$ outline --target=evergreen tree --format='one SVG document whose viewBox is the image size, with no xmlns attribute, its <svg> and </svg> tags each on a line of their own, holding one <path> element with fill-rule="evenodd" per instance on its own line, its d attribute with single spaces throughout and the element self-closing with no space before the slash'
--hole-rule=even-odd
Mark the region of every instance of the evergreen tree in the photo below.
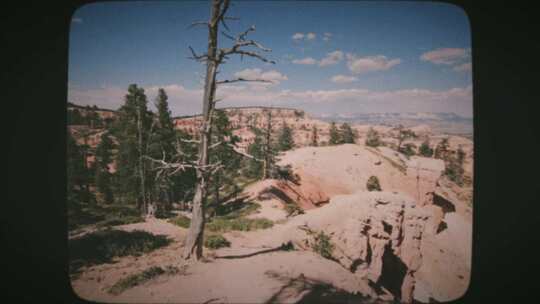
<svg viewBox="0 0 540 304">
<path fill-rule="evenodd" d="M 77 108 L 72 109 L 74 110 L 68 110 L 67 114 L 67 125 L 79 125 L 84 124 L 83 119 L 80 112 Z"/>
<path fill-rule="evenodd" d="M 112 161 L 112 151 L 114 148 L 114 144 L 108 133 L 109 132 L 104 132 L 101 136 L 100 142 L 96 149 L 95 176 L 95 181 L 97 189 L 102 196 L 105 203 L 114 203 L 114 197 L 112 189 L 112 175 L 109 170 L 109 165 Z"/>
<path fill-rule="evenodd" d="M 311 140 L 311 146 L 318 146 L 318 131 L 316 125 L 314 125 L 312 129 Z"/>
<path fill-rule="evenodd" d="M 159 88 L 155 103 L 157 114 L 154 120 L 154 126 L 148 140 L 148 148 L 145 154 L 156 159 L 161 159 L 164 157 L 167 162 L 172 160 L 176 153 L 176 133 L 174 129 L 174 125 L 168 103 L 168 97 L 164 89 Z M 149 183 L 149 190 L 152 194 L 152 197 L 159 202 L 158 211 L 163 211 L 168 208 L 176 196 L 175 191 L 176 186 L 179 181 L 179 176 L 170 177 L 166 176 L 160 176 L 160 179 L 152 183 Z M 148 163 L 150 170 L 149 175 L 153 176 L 155 163 Z"/>
<path fill-rule="evenodd" d="M 445 161 L 445 169 L 444 173 L 447 177 L 458 185 L 461 186 L 463 185 L 463 178 L 464 174 L 463 163 L 460 162 L 459 157 L 449 155 Z"/>
<path fill-rule="evenodd" d="M 448 138 L 443 138 L 436 147 L 434 155 L 435 158 L 440 159 L 446 160 L 448 157 L 449 151 L 449 147 Z"/>
<path fill-rule="evenodd" d="M 252 126 L 251 130 L 255 135 L 253 142 L 249 144 L 247 149 L 247 153 L 258 159 L 264 159 L 265 154 L 264 151 L 264 136 L 263 130 L 257 128 Z M 264 165 L 262 162 L 252 159 L 248 159 L 247 162 L 248 163 L 245 175 L 251 178 L 264 178 L 265 173 L 264 172 Z"/>
<path fill-rule="evenodd" d="M 258 159 L 249 159 L 247 174 L 249 177 L 266 179 L 275 177 L 277 173 L 277 169 L 275 165 L 277 152 L 279 143 L 274 143 L 272 136 L 273 125 L 272 124 L 272 111 L 266 111 L 266 122 L 264 128 L 260 129 L 253 126 L 250 128 L 255 135 L 254 141 L 248 146 L 247 153 Z"/>
<path fill-rule="evenodd" d="M 67 200 L 69 208 L 78 209 L 82 203 L 88 203 L 92 201 L 92 195 L 87 186 L 89 182 L 88 179 L 89 174 L 86 165 L 86 160 L 82 150 L 68 130 L 67 135 L 66 151 L 67 153 L 66 166 L 67 172 Z"/>
<path fill-rule="evenodd" d="M 125 102 L 118 112 L 118 118 L 115 122 L 113 132 L 119 143 L 118 148 L 117 171 L 118 192 L 123 200 L 127 202 L 137 202 L 138 207 L 145 208 L 144 204 L 147 200 L 146 195 L 143 195 L 143 184 L 145 187 L 147 182 L 152 180 L 148 178 L 149 170 L 145 170 L 145 166 L 142 160 L 147 142 L 152 119 L 151 113 L 147 109 L 147 99 L 144 93 L 144 89 L 140 88 L 135 84 L 131 84 L 128 88 L 128 92 L 125 97 Z"/>
<path fill-rule="evenodd" d="M 429 141 L 429 139 L 426 139 L 421 145 L 419 148 L 419 153 L 421 156 L 428 157 L 432 157 L 433 155 L 433 150 L 430 146 Z"/>
<path fill-rule="evenodd" d="M 463 150 L 461 145 L 459 145 L 457 152 L 457 159 L 458 163 L 462 166 L 463 165 L 466 154 Z"/>
<path fill-rule="evenodd" d="M 343 123 L 340 128 L 340 132 L 339 132 L 341 136 L 340 137 L 339 143 L 345 144 L 346 143 L 355 143 L 356 135 L 354 131 L 352 129 L 349 124 L 345 123 Z"/>
<path fill-rule="evenodd" d="M 278 142 L 278 150 L 281 151 L 286 151 L 292 149 L 294 145 L 294 141 L 292 135 L 292 129 L 289 127 L 285 121 L 283 121 L 282 127 L 279 133 Z"/>
<path fill-rule="evenodd" d="M 365 143 L 367 147 L 368 146 L 373 147 L 377 147 L 380 145 L 381 145 L 379 133 L 371 127 L 368 130 Z"/>
<path fill-rule="evenodd" d="M 340 135 L 337 129 L 335 122 L 331 122 L 329 133 L 330 138 L 328 144 L 331 145 L 336 145 L 340 143 L 341 139 L 340 140 Z"/>
<path fill-rule="evenodd" d="M 402 125 L 400 125 L 396 128 L 398 132 L 397 135 L 398 142 L 397 151 L 402 152 L 402 143 L 407 139 L 416 137 L 416 135 L 412 130 L 404 128 L 404 126 Z"/>
</svg>

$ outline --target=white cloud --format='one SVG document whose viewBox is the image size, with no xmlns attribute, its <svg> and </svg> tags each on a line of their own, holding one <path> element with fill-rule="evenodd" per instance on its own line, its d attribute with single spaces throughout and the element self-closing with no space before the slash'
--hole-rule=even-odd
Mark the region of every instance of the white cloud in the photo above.
<svg viewBox="0 0 540 304">
<path fill-rule="evenodd" d="M 324 66 L 336 64 L 344 58 L 344 54 L 342 51 L 338 50 L 336 50 L 336 51 L 328 53 L 326 57 L 320 60 L 322 61 L 319 62 L 319 66 Z"/>
<path fill-rule="evenodd" d="M 325 41 L 329 41 L 332 36 L 332 33 L 326 32 L 323 34 L 323 40 Z"/>
<path fill-rule="evenodd" d="M 305 33 L 296 32 L 298 33 L 293 34 L 291 38 L 296 41 L 304 40 L 309 41 L 309 40 L 313 40 L 316 38 L 316 34 L 312 32 L 307 33 L 303 34 Z"/>
<path fill-rule="evenodd" d="M 292 63 L 297 64 L 308 65 L 312 65 L 317 63 L 317 61 L 311 57 L 305 57 L 307 58 L 299 59 L 292 60 Z"/>
<path fill-rule="evenodd" d="M 469 61 L 468 63 L 464 63 L 456 66 L 452 69 L 455 71 L 462 72 L 467 71 L 471 71 L 472 67 L 471 63 Z"/>
<path fill-rule="evenodd" d="M 304 39 L 305 35 L 302 33 L 295 33 L 292 37 L 293 40 L 300 40 Z"/>
<path fill-rule="evenodd" d="M 274 84 L 278 84 L 282 81 L 288 79 L 287 76 L 282 74 L 276 70 L 272 70 L 263 72 L 262 69 L 257 68 L 251 69 L 248 68 L 241 71 L 235 73 L 234 76 L 240 78 L 249 79 L 251 80 L 256 79 L 270 81 Z"/>
<path fill-rule="evenodd" d="M 347 54 L 347 65 L 350 71 L 354 73 L 354 74 L 358 74 L 367 72 L 388 70 L 401 62 L 401 60 L 397 58 L 395 59 L 389 59 L 385 56 L 381 55 L 364 57 L 358 57 L 353 54 Z"/>
<path fill-rule="evenodd" d="M 83 19 L 78 17 L 74 17 L 73 19 L 72 17 L 72 22 L 75 23 L 83 23 Z"/>
<path fill-rule="evenodd" d="M 339 84 L 346 83 L 350 83 L 358 80 L 358 78 L 353 76 L 340 75 L 336 75 L 331 78 L 331 80 L 332 82 L 337 83 L 341 83 Z"/>
<path fill-rule="evenodd" d="M 470 49 L 458 48 L 440 48 L 435 50 L 423 53 L 420 57 L 421 60 L 430 62 L 436 64 L 443 64 L 450 65 L 455 63 L 461 60 L 469 57 L 470 53 Z"/>
</svg>

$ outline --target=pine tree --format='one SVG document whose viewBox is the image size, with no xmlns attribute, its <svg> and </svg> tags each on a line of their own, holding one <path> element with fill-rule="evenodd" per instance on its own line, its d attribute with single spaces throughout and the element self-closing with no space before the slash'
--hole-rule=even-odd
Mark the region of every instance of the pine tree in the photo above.
<svg viewBox="0 0 540 304">
<path fill-rule="evenodd" d="M 329 140 L 329 145 L 336 145 L 340 143 L 341 139 L 340 140 L 340 135 L 337 129 L 335 122 L 331 122 L 331 124 L 329 132 L 330 139 Z"/>
<path fill-rule="evenodd" d="M 264 128 L 260 129 L 253 126 L 250 128 L 255 135 L 254 141 L 248 146 L 247 153 L 258 159 L 249 159 L 248 164 L 248 176 L 264 179 L 275 177 L 276 173 L 276 165 L 275 167 L 278 143 L 274 143 L 272 136 L 273 125 L 272 124 L 272 111 L 266 111 L 266 121 Z"/>
<path fill-rule="evenodd" d="M 109 170 L 109 165 L 112 161 L 112 151 L 114 148 L 114 144 L 108 133 L 109 132 L 104 132 L 101 136 L 100 142 L 96 149 L 95 178 L 96 185 L 97 189 L 102 196 L 105 203 L 114 203 L 114 197 L 112 189 L 112 175 Z"/>
<path fill-rule="evenodd" d="M 429 141 L 429 139 L 426 139 L 421 145 L 419 148 L 419 153 L 421 156 L 428 157 L 432 157 L 433 155 L 433 150 L 430 146 Z"/>
<path fill-rule="evenodd" d="M 163 88 L 159 88 L 155 103 L 157 114 L 154 120 L 154 127 L 151 131 L 148 141 L 148 147 L 145 152 L 145 155 L 158 159 L 165 157 L 164 161 L 170 161 L 176 153 L 176 133 L 174 129 L 174 125 L 168 103 L 168 96 Z M 169 208 L 172 201 L 176 196 L 174 193 L 179 180 L 179 176 L 172 177 L 160 176 L 159 180 L 155 180 L 148 183 L 148 190 L 155 201 L 159 202 L 158 213 Z M 154 163 L 148 163 L 149 171 L 148 175 L 153 176 L 154 171 Z"/>
<path fill-rule="evenodd" d="M 340 132 L 339 132 L 341 136 L 340 137 L 339 143 L 345 144 L 346 143 L 355 143 L 356 135 L 354 131 L 352 129 L 349 124 L 345 123 L 343 123 L 340 128 Z"/>
<path fill-rule="evenodd" d="M 238 175 L 238 168 L 240 165 L 241 157 L 236 153 L 232 147 L 240 141 L 239 137 L 233 134 L 230 121 L 225 111 L 215 108 L 212 123 L 212 148 L 210 158 L 210 163 L 220 163 L 222 167 L 214 172 L 210 177 L 210 192 L 213 197 L 213 213 L 214 215 L 221 202 L 224 197 L 222 194 L 228 195 L 236 193 L 235 180 Z"/>
<path fill-rule="evenodd" d="M 281 151 L 286 151 L 292 149 L 294 145 L 294 141 L 292 135 L 292 130 L 285 121 L 284 121 L 280 130 L 278 140 L 278 150 Z"/>
<path fill-rule="evenodd" d="M 459 145 L 457 152 L 457 159 L 458 163 L 462 166 L 463 165 L 466 154 L 463 150 L 461 145 Z"/>
<path fill-rule="evenodd" d="M 314 125 L 312 129 L 311 140 L 311 146 L 318 146 L 318 133 L 316 125 Z"/>
<path fill-rule="evenodd" d="M 436 147 L 434 155 L 435 158 L 445 160 L 448 158 L 449 151 L 449 147 L 448 138 L 443 138 Z"/>
<path fill-rule="evenodd" d="M 253 156 L 258 159 L 264 159 L 264 136 L 263 130 L 257 128 L 251 125 L 251 130 L 255 136 L 253 142 L 249 144 L 247 149 L 247 153 Z M 246 172 L 246 176 L 253 178 L 264 178 L 265 174 L 264 169 L 264 164 L 254 159 L 248 159 L 247 162 L 248 163 Z"/>
<path fill-rule="evenodd" d="M 82 203 L 89 203 L 93 201 L 93 197 L 87 186 L 89 183 L 89 176 L 84 155 L 82 150 L 68 130 L 67 135 L 67 143 L 66 147 L 67 157 L 66 162 L 67 168 L 67 200 L 70 208 L 79 209 Z"/>
<path fill-rule="evenodd" d="M 377 147 L 380 145 L 381 145 L 380 137 L 377 131 L 370 127 L 368 130 L 365 143 L 367 147 L 368 146 L 373 147 Z"/>
<path fill-rule="evenodd" d="M 398 143 L 397 150 L 397 151 L 402 152 L 402 144 L 405 140 L 409 138 L 413 138 L 417 137 L 415 133 L 412 130 L 404 128 L 404 126 L 403 125 L 399 125 L 396 129 L 398 131 L 397 136 Z"/>
<path fill-rule="evenodd" d="M 147 199 L 145 188 L 151 179 L 147 178 L 149 170 L 146 170 L 142 157 L 145 151 L 152 119 L 151 113 L 147 109 L 147 99 L 144 93 L 144 89 L 140 88 L 135 84 L 131 84 L 128 88 L 128 92 L 125 97 L 125 104 L 118 110 L 118 117 L 114 127 L 114 134 L 119 143 L 118 148 L 117 171 L 118 191 L 124 201 L 131 202 L 136 201 L 139 208 L 145 213 L 145 207 Z"/>
<path fill-rule="evenodd" d="M 68 110 L 67 115 L 67 125 L 79 125 L 83 124 L 83 118 L 81 115 L 80 111 L 76 108 L 72 109 L 74 110 Z"/>
</svg>

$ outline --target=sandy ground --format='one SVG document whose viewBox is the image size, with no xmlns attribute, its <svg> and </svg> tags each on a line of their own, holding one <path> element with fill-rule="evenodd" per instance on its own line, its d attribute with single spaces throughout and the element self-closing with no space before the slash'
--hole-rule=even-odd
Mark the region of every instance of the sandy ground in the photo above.
<svg viewBox="0 0 540 304">
<path fill-rule="evenodd" d="M 263 200 L 257 200 L 257 203 L 261 206 L 256 213 L 251 214 L 246 217 L 251 218 L 266 218 L 275 221 L 283 220 L 287 217 L 287 213 L 283 209 L 283 204 L 278 199 L 274 198 L 270 198 Z M 249 197 L 254 198 L 263 190 L 271 184 L 271 180 L 262 180 L 264 181 L 257 182 L 248 186 L 244 191 Z"/>
<path fill-rule="evenodd" d="M 261 232 L 272 236 L 269 230 L 243 233 L 233 232 L 225 235 L 233 241 L 232 249 L 213 251 L 206 249 L 206 254 L 210 257 L 204 262 L 188 266 L 184 274 L 172 276 L 163 275 L 142 285 L 129 289 L 117 296 L 109 294 L 105 290 L 120 279 L 153 266 L 178 265 L 183 240 L 187 230 L 158 219 L 153 219 L 146 222 L 115 227 L 125 231 L 142 230 L 157 234 L 167 235 L 174 240 L 169 246 L 157 250 L 143 257 L 124 257 L 117 259 L 112 263 L 98 265 L 86 269 L 80 277 L 71 283 L 76 294 L 83 299 L 101 302 L 113 303 L 203 303 L 212 299 L 221 303 L 258 303 L 272 301 L 283 303 L 294 303 L 312 290 L 312 286 L 305 282 L 315 282 L 319 284 L 329 284 L 349 292 L 362 292 L 358 286 L 365 286 L 354 275 L 333 261 L 327 260 L 311 252 L 303 251 L 283 251 L 266 253 L 242 258 L 233 259 L 213 258 L 213 256 L 236 255 L 255 252 L 265 247 L 246 247 L 242 244 L 254 244 Z"/>
</svg>

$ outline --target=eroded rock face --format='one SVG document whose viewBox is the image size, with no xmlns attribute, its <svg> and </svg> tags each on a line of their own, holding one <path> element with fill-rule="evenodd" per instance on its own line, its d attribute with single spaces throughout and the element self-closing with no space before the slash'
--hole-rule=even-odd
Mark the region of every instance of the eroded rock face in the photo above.
<svg viewBox="0 0 540 304">
<path fill-rule="evenodd" d="M 273 180 L 266 188 L 261 191 L 259 195 L 266 196 L 272 196 L 287 204 L 296 204 L 300 207 L 305 210 L 313 209 L 329 202 L 330 198 L 322 189 L 318 184 L 313 182 L 301 183 L 294 183 L 290 181 L 282 180 Z"/>
<path fill-rule="evenodd" d="M 288 233 L 297 247 L 309 249 L 310 235 L 305 233 L 298 233 L 300 225 L 315 232 L 321 231 L 330 236 L 332 244 L 334 245 L 333 258 L 345 268 L 356 274 L 360 278 L 370 281 L 377 293 L 382 297 L 391 296 L 403 302 L 408 303 L 412 302 L 415 283 L 415 273 L 422 264 L 422 256 L 421 251 L 422 239 L 426 224 L 433 214 L 419 207 L 413 199 L 406 195 L 387 192 L 360 192 L 350 195 L 344 195 L 333 197 L 328 205 L 311 211 L 307 214 L 295 218 L 287 225 L 296 231 Z"/>
<path fill-rule="evenodd" d="M 330 203 L 290 219 L 287 223 L 278 226 L 272 231 L 262 232 L 259 240 L 263 245 L 275 246 L 291 240 L 298 250 L 313 250 L 314 236 L 321 232 L 327 235 L 333 245 L 332 259 L 357 276 L 359 281 L 368 282 L 374 295 L 385 300 L 394 299 L 400 302 L 411 303 L 413 299 L 429 303 L 430 298 L 439 301 L 446 301 L 458 298 L 463 294 L 467 287 L 470 268 L 470 256 L 471 242 L 470 225 L 456 212 L 445 214 L 439 206 L 433 205 L 420 206 L 408 195 L 390 192 L 366 192 L 362 191 L 347 195 L 338 195 L 331 198 Z M 441 222 L 446 226 L 440 231 Z"/>
</svg>

